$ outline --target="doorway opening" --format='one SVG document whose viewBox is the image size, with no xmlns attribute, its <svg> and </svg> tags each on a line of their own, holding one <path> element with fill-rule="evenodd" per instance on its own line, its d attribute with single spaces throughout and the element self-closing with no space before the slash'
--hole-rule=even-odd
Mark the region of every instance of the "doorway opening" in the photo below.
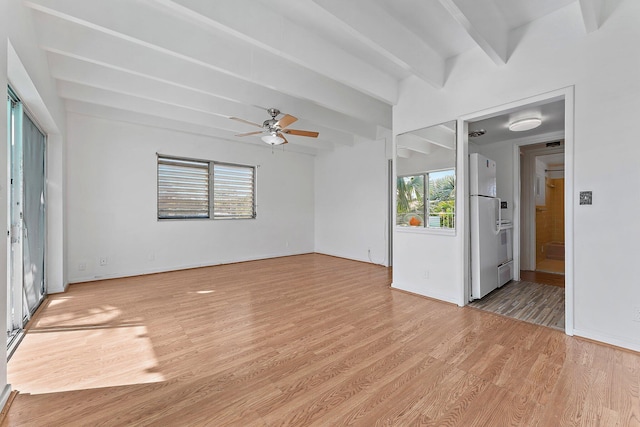
<svg viewBox="0 0 640 427">
<path fill-rule="evenodd" d="M 521 273 L 526 279 L 564 287 L 565 260 L 565 205 L 564 140 L 520 146 L 521 170 L 521 242 L 522 250 Z"/>
<path fill-rule="evenodd" d="M 496 177 L 497 197 L 501 202 L 500 217 L 513 225 L 513 271 L 512 280 L 503 285 L 498 284 L 495 289 L 481 298 L 470 298 L 470 306 L 572 333 L 571 313 L 573 309 L 570 298 L 565 298 L 565 293 L 573 292 L 573 286 L 566 287 L 567 267 L 571 271 L 572 265 L 565 265 L 566 254 L 572 252 L 571 239 L 565 239 L 565 230 L 571 221 L 571 208 L 565 209 L 572 185 L 571 177 L 564 172 L 568 160 L 565 154 L 565 141 L 572 138 L 572 123 L 565 123 L 572 109 L 572 89 L 544 95 L 496 109 L 466 119 L 468 127 L 468 153 L 478 153 L 496 163 Z M 524 131 L 513 131 L 513 124 L 534 117 L 540 125 Z M 473 233 L 470 240 L 471 258 L 473 257 Z"/>
</svg>

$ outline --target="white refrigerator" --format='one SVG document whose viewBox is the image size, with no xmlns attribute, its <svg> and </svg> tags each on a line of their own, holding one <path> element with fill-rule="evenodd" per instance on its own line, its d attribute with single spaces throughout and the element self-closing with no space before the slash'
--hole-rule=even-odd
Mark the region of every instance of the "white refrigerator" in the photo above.
<svg viewBox="0 0 640 427">
<path fill-rule="evenodd" d="M 472 153 L 470 157 L 470 205 L 471 255 L 471 299 L 478 299 L 483 297 L 512 278 L 511 233 L 511 222 L 503 222 L 501 216 L 501 200 L 496 197 L 496 162 L 477 153 Z"/>
</svg>

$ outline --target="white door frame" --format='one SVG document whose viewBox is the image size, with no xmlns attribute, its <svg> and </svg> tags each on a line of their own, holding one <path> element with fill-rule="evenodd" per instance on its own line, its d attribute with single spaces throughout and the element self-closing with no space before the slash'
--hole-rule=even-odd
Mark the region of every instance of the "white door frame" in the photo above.
<svg viewBox="0 0 640 427">
<path fill-rule="evenodd" d="M 574 226 L 574 86 L 563 88 L 462 116 L 460 120 L 466 123 L 483 119 L 507 113 L 512 110 L 518 110 L 526 106 L 531 106 L 537 104 L 543 104 L 558 100 L 564 100 L 565 108 L 565 128 L 564 132 L 565 148 L 565 281 L 565 333 L 573 336 L 574 322 L 574 238 L 573 234 Z M 513 170 L 514 190 L 513 199 L 514 203 L 513 222 L 514 229 L 513 238 L 513 251 L 515 275 L 519 280 L 520 262 L 520 166 L 520 146 L 531 142 L 525 141 L 521 143 L 515 143 L 513 150 Z M 469 250 L 468 239 L 465 239 L 462 270 L 465 272 L 462 293 L 462 298 L 467 304 L 470 287 L 469 271 L 470 267 L 468 254 Z M 468 152 L 468 136 L 463 134 L 459 141 L 462 148 L 458 150 L 458 156 L 466 156 Z M 465 230 L 469 230 L 469 217 L 465 215 Z M 464 158 L 458 160 L 458 165 L 464 162 Z M 469 187 L 467 182 L 464 187 Z"/>
<path fill-rule="evenodd" d="M 551 147 L 526 150 L 523 155 L 522 148 L 531 145 L 555 141 L 564 139 L 564 130 L 556 135 L 544 135 L 537 141 L 528 141 L 516 142 L 514 145 L 514 162 L 518 159 L 522 159 L 526 169 L 520 169 L 520 186 L 521 191 L 520 200 L 520 218 L 525 217 L 525 221 L 520 223 L 520 231 L 519 238 L 526 237 L 520 241 L 520 267 L 526 270 L 536 270 L 536 204 L 534 190 L 534 181 L 536 173 L 535 166 L 535 160 L 538 156 L 552 154 L 564 154 L 564 146 L 558 147 Z M 516 167 L 520 167 L 521 163 Z"/>
</svg>

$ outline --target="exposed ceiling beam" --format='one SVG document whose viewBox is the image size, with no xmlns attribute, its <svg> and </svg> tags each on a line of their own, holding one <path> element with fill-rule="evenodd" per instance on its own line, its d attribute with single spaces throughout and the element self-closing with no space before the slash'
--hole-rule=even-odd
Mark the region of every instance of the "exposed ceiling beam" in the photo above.
<svg viewBox="0 0 640 427">
<path fill-rule="evenodd" d="M 604 6 L 603 0 L 579 0 L 580 9 L 582 16 L 583 21 L 587 34 L 597 30 L 600 26 L 601 22 L 602 11 Z"/>
<path fill-rule="evenodd" d="M 257 107 L 253 116 L 246 116 L 250 120 L 259 121 L 265 108 L 276 107 L 286 113 L 290 113 L 297 116 L 313 118 L 314 123 L 325 125 L 330 123 L 332 128 L 348 133 L 375 139 L 377 132 L 376 124 L 333 110 L 299 98 L 280 93 L 276 90 L 235 78 L 207 67 L 185 64 L 184 60 L 171 56 L 167 56 L 157 51 L 148 49 L 102 33 L 97 33 L 80 26 L 73 26 L 62 31 L 47 16 L 36 16 L 37 27 L 40 34 L 40 43 L 44 49 L 57 55 L 74 58 L 181 87 L 195 90 L 234 102 Z M 227 111 L 217 111 L 216 113 L 231 116 Z M 80 44 L 76 40 L 87 40 Z"/>
<path fill-rule="evenodd" d="M 100 105 L 105 107 L 116 108 L 142 114 L 152 111 L 154 115 L 164 119 L 175 120 L 196 125 L 202 127 L 208 127 L 220 137 L 231 140 L 252 139 L 252 137 L 236 137 L 237 130 L 233 128 L 233 121 L 218 117 L 205 113 L 173 105 L 136 97 L 128 94 L 118 93 L 70 82 L 58 81 L 58 94 L 65 99 Z M 326 141 L 319 137 L 312 142 L 306 141 L 304 137 L 286 136 L 292 142 L 304 144 L 317 143 L 322 146 L 334 148 L 332 141 Z M 259 138 L 259 134 L 253 138 Z"/>
<path fill-rule="evenodd" d="M 369 94 L 389 104 L 396 104 L 398 95 L 397 80 L 391 76 L 351 55 L 320 37 L 258 2 L 247 0 L 238 0 L 230 2 L 191 0 L 156 0 L 172 10 L 196 22 L 203 23 L 273 54 L 307 68 L 358 90 Z"/>
<path fill-rule="evenodd" d="M 120 93 L 129 94 L 137 97 L 211 114 L 221 117 L 228 126 L 239 133 L 254 130 L 255 128 L 245 129 L 246 125 L 236 122 L 227 122 L 230 116 L 244 118 L 259 124 L 269 116 L 264 109 L 258 109 L 205 93 L 169 83 L 99 65 L 60 55 L 49 53 L 50 72 L 56 79 Z M 353 135 L 301 120 L 294 127 L 320 132 L 323 139 L 344 145 L 353 145 Z M 224 115 L 215 113 L 224 110 Z"/>
<path fill-rule="evenodd" d="M 105 50 L 98 39 L 105 38 L 117 39 L 122 44 L 134 45 L 145 50 L 161 53 L 166 58 L 174 58 L 190 64 L 211 69 L 238 79 L 268 88 L 277 88 L 279 92 L 310 101 L 345 114 L 390 126 L 391 114 L 389 105 L 354 89 L 236 38 L 212 28 L 205 28 L 185 19 L 177 19 L 175 15 L 137 2 L 115 0 L 108 2 L 78 2 L 71 0 L 30 0 L 27 4 L 34 9 L 49 15 L 48 19 L 38 18 L 38 30 L 42 32 L 41 40 L 46 43 L 50 37 L 71 44 L 74 50 L 79 47 L 78 39 L 95 51 Z M 165 32 L 157 32 L 155 28 L 166 28 Z M 144 21 L 140 21 L 140 16 L 144 16 Z M 192 43 L 184 43 L 185 38 Z"/>
<path fill-rule="evenodd" d="M 367 45 L 397 65 L 437 88 L 441 88 L 444 84 L 445 76 L 445 60 L 433 49 L 374 3 L 367 0 L 312 0 L 317 4 L 335 16 L 345 24 L 353 35 L 359 38 L 361 42 Z"/>
<path fill-rule="evenodd" d="M 400 135 L 397 138 L 397 148 L 402 149 L 409 150 L 421 153 L 427 155 L 431 153 L 432 149 L 432 144 L 428 141 L 418 136 L 411 133 Z M 401 150 L 400 153 L 405 152 Z"/>
<path fill-rule="evenodd" d="M 219 141 L 223 141 L 236 144 L 246 144 L 271 149 L 271 147 L 263 142 L 258 138 L 237 138 L 227 132 L 207 127 L 168 118 L 163 118 L 142 113 L 124 110 L 118 107 L 112 107 L 74 100 L 66 100 L 66 108 L 69 112 L 97 118 L 157 128 L 214 138 Z M 328 151 L 334 147 L 331 143 L 312 141 L 299 144 L 290 143 L 285 146 L 285 150 L 312 155 L 316 155 L 321 151 Z"/>
<path fill-rule="evenodd" d="M 438 125 L 414 131 L 415 132 L 410 133 L 432 144 L 452 150 L 456 149 L 456 132 L 452 129 L 443 125 Z"/>
<path fill-rule="evenodd" d="M 439 0 L 440 2 L 466 31 L 469 35 L 484 52 L 498 65 L 506 64 L 508 52 L 508 29 L 505 22 L 496 6 L 491 2 L 479 2 L 476 0 Z"/>
</svg>

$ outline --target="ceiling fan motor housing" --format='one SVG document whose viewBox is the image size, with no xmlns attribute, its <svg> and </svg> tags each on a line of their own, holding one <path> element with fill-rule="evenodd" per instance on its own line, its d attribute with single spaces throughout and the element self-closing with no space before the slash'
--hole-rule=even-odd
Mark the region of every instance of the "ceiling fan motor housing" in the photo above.
<svg viewBox="0 0 640 427">
<path fill-rule="evenodd" d="M 266 111 L 272 116 L 272 120 L 273 119 L 280 114 L 280 111 L 276 108 L 270 108 Z"/>
<path fill-rule="evenodd" d="M 272 119 L 266 120 L 263 123 L 263 127 L 266 129 L 270 130 L 275 128 L 278 121 L 273 118 Z"/>
</svg>

